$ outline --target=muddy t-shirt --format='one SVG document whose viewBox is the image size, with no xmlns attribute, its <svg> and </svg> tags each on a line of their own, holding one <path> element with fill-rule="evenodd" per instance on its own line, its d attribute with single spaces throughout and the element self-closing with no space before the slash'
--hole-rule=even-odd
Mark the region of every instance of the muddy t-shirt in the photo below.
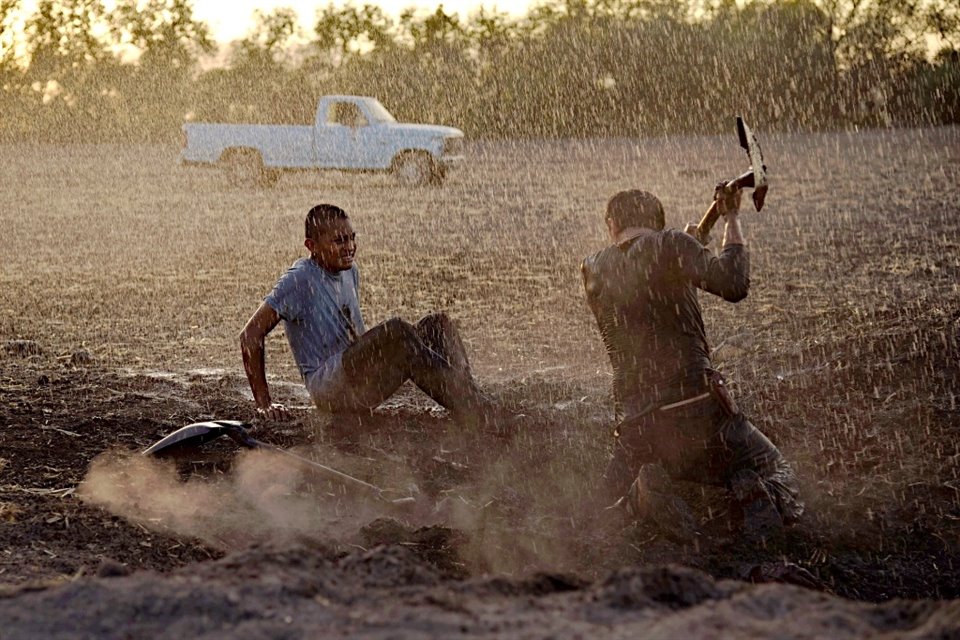
<svg viewBox="0 0 960 640">
<path fill-rule="evenodd" d="M 734 302 L 746 296 L 749 285 L 749 263 L 747 251 L 743 245 L 727 245 L 717 257 L 688 234 L 671 229 L 640 236 L 619 245 L 611 246 L 583 260 L 582 271 L 588 301 L 597 321 L 614 373 L 614 392 L 618 419 L 628 418 L 653 405 L 666 404 L 695 396 L 708 389 L 703 371 L 710 366 L 709 352 L 697 292 L 699 288 Z"/>
<path fill-rule="evenodd" d="M 358 300 L 359 272 L 356 264 L 347 270 L 336 273 L 329 272 L 310 258 L 301 258 L 280 278 L 265 301 L 283 319 L 285 332 L 296 362 L 304 381 L 309 383 L 312 378 L 323 378 L 326 369 L 339 361 L 339 355 L 365 330 Z"/>
</svg>

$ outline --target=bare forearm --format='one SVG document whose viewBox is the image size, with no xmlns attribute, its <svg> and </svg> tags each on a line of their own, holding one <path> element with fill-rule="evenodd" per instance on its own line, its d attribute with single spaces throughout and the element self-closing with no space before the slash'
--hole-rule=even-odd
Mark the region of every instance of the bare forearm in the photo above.
<svg viewBox="0 0 960 640">
<path fill-rule="evenodd" d="M 738 214 L 731 212 L 725 216 L 725 225 L 723 242 L 723 246 L 733 245 L 737 244 L 744 245 L 745 243 L 741 227 L 739 221 Z"/>
<path fill-rule="evenodd" d="M 260 342 L 251 344 L 242 341 L 241 346 L 244 368 L 257 408 L 263 408 L 271 406 L 271 398 L 265 372 L 265 351 L 262 339 Z"/>
</svg>

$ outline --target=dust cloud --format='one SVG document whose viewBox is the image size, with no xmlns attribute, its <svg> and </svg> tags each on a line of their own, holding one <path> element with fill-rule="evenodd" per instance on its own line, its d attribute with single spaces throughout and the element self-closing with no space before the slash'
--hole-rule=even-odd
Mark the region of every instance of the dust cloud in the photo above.
<svg viewBox="0 0 960 640">
<path fill-rule="evenodd" d="M 309 539 L 321 540 L 340 537 L 378 514 L 360 500 L 346 508 L 342 502 L 351 496 L 339 496 L 330 504 L 300 490 L 306 480 L 303 470 L 286 462 L 278 454 L 260 451 L 241 453 L 231 473 L 209 480 L 181 481 L 173 464 L 131 452 L 112 451 L 102 454 L 94 460 L 77 493 L 85 502 L 105 508 L 110 512 L 154 530 L 197 538 L 223 550 L 242 548 L 256 542 L 272 541 L 278 543 Z"/>
<path fill-rule="evenodd" d="M 436 492 L 419 492 L 411 479 L 425 470 L 377 466 L 377 481 L 388 487 L 407 487 L 414 500 L 392 505 L 363 493 L 350 493 L 337 483 L 329 483 L 282 455 L 264 450 L 240 452 L 229 472 L 185 477 L 173 462 L 115 449 L 95 458 L 77 492 L 82 500 L 154 531 L 195 538 L 224 551 L 242 549 L 259 542 L 279 543 L 313 541 L 325 544 L 365 546 L 401 542 L 416 529 L 449 528 L 455 531 L 457 559 L 473 572 L 520 573 L 528 571 L 569 569 L 581 563 L 582 546 L 598 534 L 595 505 L 583 493 L 591 484 L 576 469 L 575 451 L 558 451 L 554 446 L 547 465 L 532 459 L 525 446 L 497 452 L 487 460 L 476 459 L 471 478 L 457 487 Z M 382 518 L 394 519 L 399 526 L 386 540 L 363 535 L 372 523 Z"/>
</svg>

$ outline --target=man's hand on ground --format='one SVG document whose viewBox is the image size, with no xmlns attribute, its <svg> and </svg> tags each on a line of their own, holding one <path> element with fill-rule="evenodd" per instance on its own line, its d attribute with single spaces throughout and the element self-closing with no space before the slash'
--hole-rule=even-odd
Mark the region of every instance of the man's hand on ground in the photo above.
<svg viewBox="0 0 960 640">
<path fill-rule="evenodd" d="M 257 407 L 256 411 L 257 417 L 261 418 L 268 421 L 284 421 L 289 419 L 290 415 L 288 409 L 281 403 L 272 402 L 269 406 L 263 407 Z"/>
</svg>

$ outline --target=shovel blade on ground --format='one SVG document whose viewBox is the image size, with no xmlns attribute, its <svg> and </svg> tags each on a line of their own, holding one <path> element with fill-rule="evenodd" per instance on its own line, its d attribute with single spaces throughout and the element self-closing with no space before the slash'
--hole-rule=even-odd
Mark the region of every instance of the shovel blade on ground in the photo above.
<svg viewBox="0 0 960 640">
<path fill-rule="evenodd" d="M 161 455 L 171 452 L 176 449 L 184 449 L 198 446 L 222 436 L 236 431 L 245 432 L 248 427 L 245 423 L 233 420 L 218 420 L 194 423 L 181 428 L 169 434 L 143 451 L 142 455 Z"/>
<path fill-rule="evenodd" d="M 229 437 L 240 445 L 249 448 L 258 448 L 277 453 L 295 460 L 300 464 L 350 485 L 363 488 L 380 501 L 394 506 L 411 504 L 416 500 L 411 496 L 390 499 L 384 490 L 372 484 L 323 464 L 271 444 L 262 443 L 248 435 L 249 424 L 234 420 L 215 420 L 190 424 L 169 434 L 143 451 L 143 455 L 158 456 L 198 446 L 224 435 Z"/>
</svg>

